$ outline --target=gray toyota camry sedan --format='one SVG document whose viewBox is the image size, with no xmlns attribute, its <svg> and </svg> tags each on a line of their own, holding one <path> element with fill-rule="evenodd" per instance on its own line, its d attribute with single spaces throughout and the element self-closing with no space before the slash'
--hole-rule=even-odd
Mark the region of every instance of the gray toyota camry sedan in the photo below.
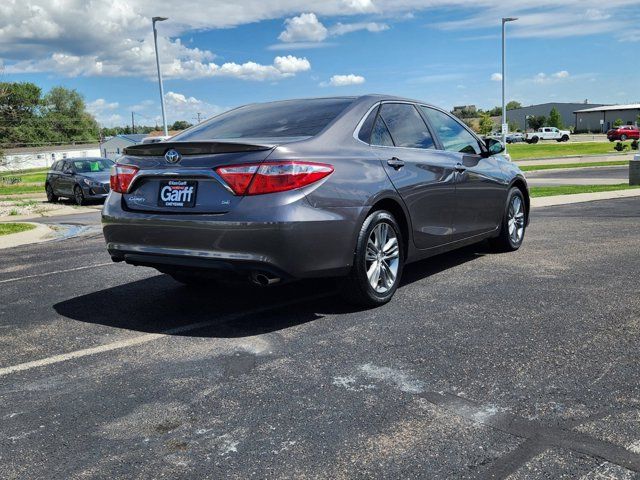
<svg viewBox="0 0 640 480">
<path fill-rule="evenodd" d="M 504 146 L 496 140 L 481 140 L 459 120 L 440 108 L 418 101 L 379 95 L 292 100 L 249 105 L 226 112 L 160 143 L 128 147 L 111 171 L 111 191 L 103 211 L 103 226 L 108 250 L 113 260 L 153 267 L 188 285 L 199 285 L 205 280 L 225 280 L 239 276 L 264 286 L 297 279 L 332 276 L 343 278 L 343 295 L 358 304 L 377 305 L 389 301 L 398 287 L 404 264 L 487 239 L 497 251 L 515 251 L 521 246 L 528 223 L 529 205 L 528 187 L 522 172 L 502 154 Z"/>
</svg>

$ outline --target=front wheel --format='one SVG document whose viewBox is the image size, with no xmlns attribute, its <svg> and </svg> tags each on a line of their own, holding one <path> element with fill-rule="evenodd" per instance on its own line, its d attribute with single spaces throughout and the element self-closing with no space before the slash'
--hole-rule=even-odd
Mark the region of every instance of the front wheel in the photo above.
<svg viewBox="0 0 640 480">
<path fill-rule="evenodd" d="M 75 203 L 79 206 L 81 206 L 85 204 L 85 198 L 83 193 L 82 188 L 77 185 L 74 188 L 74 197 Z"/>
<path fill-rule="evenodd" d="M 531 143 L 536 144 L 538 143 L 539 139 L 539 137 L 535 136 L 531 139 Z"/>
<path fill-rule="evenodd" d="M 562 142 L 568 142 L 569 140 L 569 136 L 567 135 L 563 135 L 563 137 L 561 139 Z"/>
<path fill-rule="evenodd" d="M 621 134 L 620 140 L 622 141 L 626 141 L 627 139 L 627 135 L 623 134 L 622 136 Z"/>
<path fill-rule="evenodd" d="M 344 282 L 344 287 L 341 292 L 344 299 L 351 303 L 372 307 L 387 303 L 393 296 L 399 285 L 402 272 L 405 255 L 401 232 L 397 222 L 392 214 L 387 211 L 380 210 L 372 213 L 366 218 L 359 233 L 354 257 L 354 263 L 350 273 Z"/>
<path fill-rule="evenodd" d="M 524 196 L 521 190 L 516 187 L 512 187 L 508 193 L 507 200 L 499 234 L 496 238 L 490 239 L 490 243 L 495 252 L 506 252 L 518 250 L 523 243 L 527 222 L 527 214 Z"/>
</svg>

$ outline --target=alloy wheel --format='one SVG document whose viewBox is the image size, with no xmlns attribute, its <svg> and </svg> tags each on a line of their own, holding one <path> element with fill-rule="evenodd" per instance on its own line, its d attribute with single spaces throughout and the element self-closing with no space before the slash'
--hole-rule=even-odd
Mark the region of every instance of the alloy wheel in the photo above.
<svg viewBox="0 0 640 480">
<path fill-rule="evenodd" d="M 525 217 L 523 201 L 519 195 L 514 195 L 511 200 L 508 211 L 508 229 L 510 238 L 513 244 L 517 245 L 521 242 L 524 234 L 525 222 Z"/>
<path fill-rule="evenodd" d="M 400 253 L 397 234 L 391 225 L 382 221 L 372 230 L 368 239 L 365 260 L 365 265 L 368 279 L 371 286 L 377 293 L 386 293 L 394 286 L 397 277 L 400 259 Z"/>
</svg>

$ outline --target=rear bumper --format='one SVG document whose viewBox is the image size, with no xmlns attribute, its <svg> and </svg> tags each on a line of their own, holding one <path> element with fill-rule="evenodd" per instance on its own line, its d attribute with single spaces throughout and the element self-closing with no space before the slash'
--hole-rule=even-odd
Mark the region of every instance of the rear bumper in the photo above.
<svg viewBox="0 0 640 480">
<path fill-rule="evenodd" d="M 111 193 L 103 210 L 103 230 L 108 250 L 114 261 L 124 261 L 130 264 L 150 266 L 162 271 L 202 269 L 222 274 L 233 273 L 267 272 L 283 278 L 302 278 L 341 275 L 347 273 L 352 263 L 357 232 L 365 207 L 321 209 L 313 208 L 302 194 L 296 196 L 275 194 L 268 197 L 245 197 L 231 213 L 215 215 L 211 214 L 165 214 L 134 212 L 122 209 L 121 194 Z"/>
</svg>

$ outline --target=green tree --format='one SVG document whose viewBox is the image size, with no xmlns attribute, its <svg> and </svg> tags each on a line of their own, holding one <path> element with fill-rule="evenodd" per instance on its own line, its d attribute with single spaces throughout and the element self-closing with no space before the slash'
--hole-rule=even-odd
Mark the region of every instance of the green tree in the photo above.
<svg viewBox="0 0 640 480">
<path fill-rule="evenodd" d="M 9 143 L 37 141 L 40 124 L 38 116 L 41 103 L 41 90 L 37 85 L 27 82 L 2 82 L 0 86 L 0 143 Z"/>
<path fill-rule="evenodd" d="M 170 127 L 170 130 L 183 130 L 188 128 L 192 126 L 192 124 L 186 121 L 182 120 L 177 120 L 179 121 L 175 121 Z"/>
<path fill-rule="evenodd" d="M 515 132 L 520 130 L 520 126 L 519 123 L 513 120 L 508 120 L 509 130 L 511 132 Z"/>
<path fill-rule="evenodd" d="M 99 128 L 97 122 L 86 110 L 86 106 L 83 97 L 74 89 L 69 89 L 59 86 L 50 90 L 43 99 L 43 117 L 47 126 L 50 130 L 51 141 L 61 142 L 78 141 L 94 141 L 98 140 Z"/>
<path fill-rule="evenodd" d="M 562 119 L 559 112 L 556 107 L 553 107 L 550 112 L 549 117 L 547 122 L 549 127 L 555 127 L 559 129 L 563 129 Z"/>
<path fill-rule="evenodd" d="M 509 110 L 513 110 L 517 109 L 522 108 L 522 106 L 519 102 L 515 101 L 511 101 L 506 104 L 506 109 Z"/>
<path fill-rule="evenodd" d="M 622 119 L 618 119 L 614 121 L 613 126 L 617 128 L 621 126 L 623 126 L 624 123 Z"/>
<path fill-rule="evenodd" d="M 485 135 L 491 133 L 494 127 L 494 124 L 489 114 L 485 113 L 481 116 L 479 128 L 481 134 Z"/>
<path fill-rule="evenodd" d="M 547 122 L 547 118 L 544 116 L 530 116 L 528 119 L 528 127 L 534 130 L 539 130 L 537 129 L 544 127 Z"/>
</svg>

